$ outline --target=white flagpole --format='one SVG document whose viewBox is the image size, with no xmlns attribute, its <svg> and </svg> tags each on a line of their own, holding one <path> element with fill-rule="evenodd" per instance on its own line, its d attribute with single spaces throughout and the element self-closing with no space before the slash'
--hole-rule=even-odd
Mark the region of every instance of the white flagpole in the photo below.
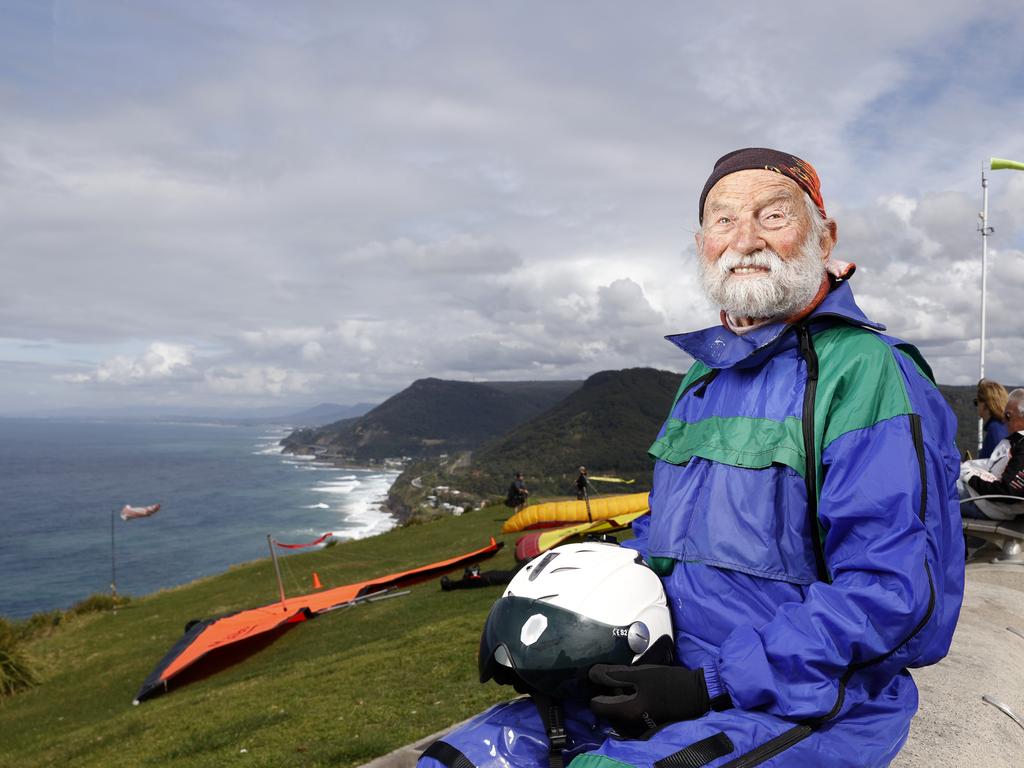
<svg viewBox="0 0 1024 768">
<path fill-rule="evenodd" d="M 115 530 L 115 516 L 116 512 L 112 508 L 111 513 L 111 567 L 112 571 L 111 588 L 113 612 L 115 615 L 117 611 L 116 565 Z"/>
<path fill-rule="evenodd" d="M 987 239 L 994 229 L 988 226 L 988 183 L 983 169 L 982 174 L 983 209 L 980 215 L 981 220 L 978 228 L 982 238 L 981 306 L 980 347 L 979 381 L 985 378 L 986 310 L 987 288 Z M 979 418 L 978 423 L 978 450 L 980 453 L 983 443 L 983 432 L 984 424 L 983 419 Z"/>
</svg>

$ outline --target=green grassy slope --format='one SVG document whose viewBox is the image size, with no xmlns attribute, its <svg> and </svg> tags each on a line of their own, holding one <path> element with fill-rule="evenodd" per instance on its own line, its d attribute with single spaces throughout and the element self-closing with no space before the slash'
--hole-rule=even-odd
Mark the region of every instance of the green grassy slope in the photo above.
<svg viewBox="0 0 1024 768">
<path fill-rule="evenodd" d="M 0 702 L 0 765 L 37 766 L 67 765 L 82 766 L 355 766 L 442 728 L 512 694 L 511 690 L 477 683 L 476 655 L 483 619 L 501 587 L 442 592 L 436 579 L 412 587 L 409 595 L 337 611 L 296 626 L 270 646 L 231 668 L 133 708 L 131 701 L 145 677 L 179 637 L 187 620 L 272 602 L 277 594 L 270 560 L 237 567 L 220 576 L 137 600 L 117 613 L 79 617 L 29 646 L 42 668 L 42 685 Z M 499 531 L 507 509 L 489 508 L 458 517 L 395 530 L 380 536 L 284 559 L 288 593 L 303 592 L 314 569 L 327 587 L 401 570 L 478 548 Z M 503 551 L 481 565 L 483 569 L 513 568 L 512 536 Z"/>
</svg>

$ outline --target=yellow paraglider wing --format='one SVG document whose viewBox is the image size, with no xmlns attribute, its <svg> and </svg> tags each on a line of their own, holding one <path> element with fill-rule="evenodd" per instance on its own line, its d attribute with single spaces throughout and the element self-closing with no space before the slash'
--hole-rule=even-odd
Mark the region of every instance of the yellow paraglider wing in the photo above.
<svg viewBox="0 0 1024 768">
<path fill-rule="evenodd" d="M 554 527 L 562 525 L 605 519 L 632 512 L 648 509 L 648 492 L 604 497 L 589 500 L 590 514 L 588 518 L 587 502 L 583 500 L 557 501 L 528 506 L 505 521 L 501 532 L 509 533 L 536 528 Z"/>
</svg>

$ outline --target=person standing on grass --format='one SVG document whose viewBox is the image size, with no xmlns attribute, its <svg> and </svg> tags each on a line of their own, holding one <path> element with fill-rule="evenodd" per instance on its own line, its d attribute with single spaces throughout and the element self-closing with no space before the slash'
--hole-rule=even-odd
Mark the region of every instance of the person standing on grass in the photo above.
<svg viewBox="0 0 1024 768">
<path fill-rule="evenodd" d="M 578 476 L 575 482 L 577 496 L 577 500 L 583 500 L 589 497 L 591 488 L 587 474 L 587 470 L 585 466 L 580 466 Z"/>
<path fill-rule="evenodd" d="M 523 472 L 516 472 L 513 480 L 509 487 L 505 502 L 506 506 L 510 507 L 517 513 L 525 507 L 529 495 L 529 491 L 525 483 Z"/>
</svg>

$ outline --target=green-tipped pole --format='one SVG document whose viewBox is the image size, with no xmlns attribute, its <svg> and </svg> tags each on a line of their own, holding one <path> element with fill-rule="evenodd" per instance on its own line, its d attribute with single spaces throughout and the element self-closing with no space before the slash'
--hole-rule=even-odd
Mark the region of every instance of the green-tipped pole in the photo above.
<svg viewBox="0 0 1024 768">
<path fill-rule="evenodd" d="M 115 615 L 117 611 L 116 562 L 115 531 L 115 518 L 116 512 L 112 507 L 110 520 L 111 522 L 111 563 L 112 575 L 111 580 L 112 610 Z"/>
<path fill-rule="evenodd" d="M 986 304 L 987 286 L 987 238 L 994 230 L 988 224 L 988 183 L 983 169 L 982 174 L 983 202 L 983 209 L 980 215 L 980 222 L 978 229 L 982 237 L 982 277 L 981 300 L 981 319 L 979 380 L 984 379 L 985 375 Z M 994 170 L 1024 170 L 1024 163 L 1001 158 L 991 157 L 989 161 L 989 169 Z M 978 427 L 978 448 L 980 453 L 983 442 L 983 420 L 979 418 Z"/>
</svg>

